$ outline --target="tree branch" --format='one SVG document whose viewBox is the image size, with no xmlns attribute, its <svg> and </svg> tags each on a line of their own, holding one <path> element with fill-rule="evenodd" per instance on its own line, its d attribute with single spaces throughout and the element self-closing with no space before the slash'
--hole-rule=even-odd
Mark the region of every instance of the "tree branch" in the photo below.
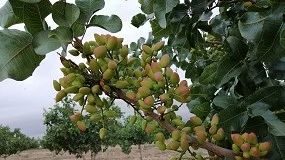
<svg viewBox="0 0 285 160">
<path fill-rule="evenodd" d="M 200 144 L 197 140 L 197 139 L 193 137 L 188 135 L 188 142 L 192 145 L 203 148 L 210 151 L 219 156 L 234 158 L 235 156 L 235 155 L 231 150 L 217 146 L 217 145 L 207 142 L 202 143 Z M 149 116 L 159 123 L 159 125 L 163 126 L 168 132 L 173 133 L 171 132 L 177 128 L 174 127 L 168 122 L 162 119 L 161 119 L 159 115 L 153 112 L 145 112 L 145 116 Z M 115 90 L 115 91 L 119 98 L 129 101 L 131 103 L 136 106 L 140 106 L 139 105 L 136 99 L 132 99 L 128 98 L 122 90 L 119 89 Z"/>
</svg>

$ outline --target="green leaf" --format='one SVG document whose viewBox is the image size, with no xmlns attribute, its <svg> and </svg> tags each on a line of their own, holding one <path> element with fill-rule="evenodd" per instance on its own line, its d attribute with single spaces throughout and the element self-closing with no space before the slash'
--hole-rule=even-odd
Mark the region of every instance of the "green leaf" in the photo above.
<svg viewBox="0 0 285 160">
<path fill-rule="evenodd" d="M 76 5 L 68 3 L 61 1 L 59 1 L 54 4 L 53 3 L 52 10 L 52 16 L 54 21 L 60 26 L 64 26 L 68 27 L 72 26 L 73 23 L 78 19 L 80 14 L 80 10 Z"/>
<path fill-rule="evenodd" d="M 145 14 L 149 14 L 153 13 L 153 5 L 155 0 L 143 0 L 141 5 L 141 9 Z"/>
<path fill-rule="evenodd" d="M 112 33 L 115 33 L 121 30 L 122 26 L 122 22 L 120 18 L 116 15 L 107 16 L 101 15 L 94 15 L 91 19 L 89 24 L 87 25 L 90 26 L 97 26 L 106 30 Z"/>
<path fill-rule="evenodd" d="M 207 117 L 211 110 L 210 103 L 208 102 L 200 102 L 200 100 L 196 99 L 191 101 L 187 104 L 187 105 L 190 112 L 194 114 L 202 119 L 205 119 Z"/>
<path fill-rule="evenodd" d="M 239 76 L 239 75 L 242 71 L 242 66 L 243 62 L 241 61 L 234 61 L 228 58 L 224 60 L 220 63 L 220 64 L 217 70 L 216 81 L 215 80 L 216 84 L 217 88 L 218 88 L 229 81 L 231 78 Z"/>
<path fill-rule="evenodd" d="M 16 0 L 9 0 L 10 4 L 11 3 L 14 13 L 20 20 L 24 22 L 27 29 L 30 33 L 34 35 L 43 30 L 46 30 L 45 18 L 51 13 L 51 6 L 52 6 L 49 0 L 41 0 L 40 2 L 36 3 L 27 3 Z"/>
<path fill-rule="evenodd" d="M 214 98 L 212 103 L 217 106 L 222 108 L 225 109 L 230 106 L 232 105 L 234 105 L 232 106 L 237 105 L 237 101 L 236 98 L 232 97 L 234 96 L 221 95 L 219 96 L 217 96 Z"/>
<path fill-rule="evenodd" d="M 191 3 L 192 12 L 195 14 L 199 14 L 204 12 L 203 11 L 208 7 L 208 1 L 206 0 L 192 0 Z"/>
<path fill-rule="evenodd" d="M 262 32 L 261 37 L 258 43 L 256 55 L 260 60 L 267 61 L 277 60 L 277 59 L 282 57 L 285 56 L 285 50 L 281 47 L 280 42 L 280 34 L 283 29 L 284 31 L 283 14 L 270 14 L 272 15 L 268 16 L 264 22 L 264 24 Z"/>
<path fill-rule="evenodd" d="M 262 17 L 259 13 L 255 12 L 246 12 L 241 18 L 238 23 L 238 27 L 240 32 L 242 36 L 243 37 L 249 41 L 256 40 L 260 35 L 261 34 L 264 21 L 264 19 L 267 17 Z"/>
<path fill-rule="evenodd" d="M 37 34 L 33 39 L 32 45 L 35 50 L 36 53 L 40 55 L 44 55 L 59 48 L 61 46 L 60 44 L 60 40 L 56 38 L 53 38 L 48 36 L 50 31 L 46 30 L 47 31 L 42 31 Z"/>
<path fill-rule="evenodd" d="M 243 128 L 243 127 L 246 123 L 247 122 L 249 117 L 248 118 L 248 113 L 246 109 L 242 108 L 239 107 L 235 105 L 230 105 L 232 106 L 228 106 L 225 110 L 223 110 L 219 113 L 220 121 L 218 125 L 224 129 L 225 131 L 229 133 L 233 131 L 237 131 Z"/>
<path fill-rule="evenodd" d="M 280 44 L 283 49 L 285 49 L 285 30 L 282 30 L 280 34 Z"/>
<path fill-rule="evenodd" d="M 200 84 L 193 84 L 191 87 L 191 91 L 190 93 L 191 99 L 195 99 L 201 97 L 205 98 L 206 99 L 214 95 L 215 91 L 216 91 L 215 87 L 211 86 L 204 85 Z"/>
<path fill-rule="evenodd" d="M 65 56 L 66 54 L 66 52 L 68 44 L 72 42 L 73 36 L 71 28 L 62 26 L 60 26 L 55 29 L 51 31 L 50 32 L 48 35 L 49 38 L 53 38 L 53 39 L 55 38 L 59 40 L 63 49 L 62 54 L 62 56 Z"/>
<path fill-rule="evenodd" d="M 232 55 L 234 59 L 239 60 L 243 60 L 247 54 L 249 48 L 248 48 L 247 44 L 243 42 L 243 41 L 236 37 L 232 36 L 231 36 L 226 39 L 232 51 L 231 54 Z"/>
<path fill-rule="evenodd" d="M 145 14 L 142 14 L 140 13 L 132 17 L 131 24 L 136 27 L 138 28 L 143 25 L 146 21 L 146 17 Z"/>
<path fill-rule="evenodd" d="M 6 1 L 5 5 L 1 7 L 0 12 L 0 26 L 4 28 L 7 28 L 15 24 L 21 23 L 20 19 L 15 15 L 12 9 L 12 7 L 9 1 Z"/>
<path fill-rule="evenodd" d="M 264 141 L 268 141 L 271 142 L 272 146 L 272 148 L 268 154 L 268 157 L 267 158 L 274 160 L 281 159 L 279 160 L 284 160 L 285 158 L 285 137 L 283 136 L 275 136 L 271 134 L 267 136 L 264 140 Z"/>
<path fill-rule="evenodd" d="M 167 37 L 171 34 L 171 30 L 170 27 L 162 28 L 160 26 L 156 20 L 154 20 L 150 21 L 150 22 L 152 30 L 152 33 L 155 38 L 158 38 Z"/>
<path fill-rule="evenodd" d="M 285 136 L 285 123 L 281 121 L 280 120 L 273 112 L 269 110 L 270 106 L 268 104 L 260 103 L 255 103 L 248 107 L 252 116 L 259 116 L 263 117 L 263 118 L 268 126 L 271 133 L 276 136 Z"/>
<path fill-rule="evenodd" d="M 207 84 L 213 84 L 215 82 L 217 69 L 219 65 L 219 62 L 215 62 L 213 63 L 209 64 L 211 65 L 206 66 L 204 70 L 199 78 L 199 82 L 202 84 L 206 85 Z"/>
<path fill-rule="evenodd" d="M 30 3 L 37 3 L 41 1 L 42 0 L 18 0 L 20 1 Z"/>
<path fill-rule="evenodd" d="M 32 46 L 32 36 L 29 34 L 25 32 L 17 30 L 11 30 L 5 29 L 0 31 L 0 39 L 3 41 L 0 41 L 0 81 L 1 81 L 7 78 L 11 78 L 18 81 L 21 81 L 31 76 L 34 70 L 45 57 L 46 56 L 41 56 L 36 54 Z"/>
<path fill-rule="evenodd" d="M 267 104 L 271 104 L 274 105 L 277 101 L 278 103 L 280 95 L 282 92 L 283 88 L 279 86 L 271 86 L 269 87 L 265 87 L 258 90 L 254 93 L 247 97 L 245 101 L 248 104 L 253 104 L 259 102 L 263 102 Z"/>
<path fill-rule="evenodd" d="M 80 17 L 84 22 L 88 22 L 92 15 L 96 12 L 104 8 L 105 4 L 105 1 L 103 0 L 75 0 L 75 4 L 76 4 L 78 8 L 79 6 L 81 16 Z"/>
<path fill-rule="evenodd" d="M 158 0 L 154 1 L 153 7 L 153 11 L 160 27 L 165 28 L 166 28 L 166 19 L 165 15 L 171 11 L 172 11 L 172 10 L 179 2 L 179 0 Z"/>
</svg>

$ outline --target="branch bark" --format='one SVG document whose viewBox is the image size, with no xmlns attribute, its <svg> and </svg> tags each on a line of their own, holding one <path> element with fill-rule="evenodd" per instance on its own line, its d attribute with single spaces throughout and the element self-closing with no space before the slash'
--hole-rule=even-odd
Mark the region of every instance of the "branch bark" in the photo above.
<svg viewBox="0 0 285 160">
<path fill-rule="evenodd" d="M 224 148 L 223 148 L 212 143 L 206 142 L 200 144 L 197 140 L 197 139 L 191 136 L 188 136 L 188 140 L 190 144 L 195 146 L 200 147 L 212 152 L 217 155 L 219 156 L 233 158 L 235 157 L 235 155 L 231 150 Z M 153 120 L 157 121 L 159 125 L 163 127 L 171 133 L 171 132 L 177 128 L 174 127 L 168 122 L 162 119 L 161 119 L 159 115 L 153 112 L 148 112 L 144 114 L 153 118 Z M 128 98 L 122 90 L 117 89 L 115 92 L 120 99 L 126 100 L 136 106 L 139 107 L 137 100 L 131 99 Z"/>
</svg>

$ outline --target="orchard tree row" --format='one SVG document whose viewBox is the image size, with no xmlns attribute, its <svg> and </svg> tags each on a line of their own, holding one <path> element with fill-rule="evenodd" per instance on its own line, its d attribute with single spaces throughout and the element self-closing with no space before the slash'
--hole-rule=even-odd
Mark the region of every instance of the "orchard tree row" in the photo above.
<svg viewBox="0 0 285 160">
<path fill-rule="evenodd" d="M 90 116 L 83 117 L 82 115 L 79 119 L 81 120 L 76 123 L 70 120 L 74 120 L 74 114 L 76 115 L 81 112 L 76 110 L 76 105 L 70 97 L 66 97 L 59 103 L 45 111 L 44 116 L 44 124 L 46 127 L 46 132 L 41 141 L 41 147 L 49 150 L 58 154 L 62 154 L 66 152 L 76 155 L 76 157 L 82 157 L 84 153 L 91 152 L 91 159 L 95 159 L 97 153 L 106 151 L 109 147 L 113 147 L 117 145 L 121 147 L 123 153 L 127 154 L 131 153 L 132 145 L 142 145 L 148 143 L 153 143 L 155 139 L 155 134 L 148 134 L 144 131 L 139 123 L 130 122 L 131 118 L 127 117 L 122 119 L 123 114 L 118 106 L 112 105 L 111 108 L 112 111 L 116 111 L 117 115 L 111 119 L 106 120 L 104 124 L 107 132 L 104 136 L 103 140 L 101 139 L 103 135 L 99 135 L 100 129 L 103 127 L 101 122 L 95 119 L 90 119 Z M 155 132 L 162 132 L 166 133 L 166 131 L 158 128 Z M 142 119 L 138 117 L 137 122 L 142 121 Z"/>
<path fill-rule="evenodd" d="M 71 118 L 83 133 L 89 130 L 87 121 L 81 120 L 85 118 L 101 123 L 99 134 L 100 139 L 104 139 L 106 134 L 108 121 L 119 114 L 111 108 L 112 103 L 106 102 L 105 97 L 109 97 L 111 102 L 119 98 L 133 108 L 137 115 L 145 119 L 141 123 L 143 129 L 149 133 L 161 126 L 171 133 L 171 141 L 166 144 L 164 134 L 156 134 L 156 145 L 162 150 L 178 150 L 181 158 L 188 152 L 196 159 L 204 159 L 190 149 L 204 148 L 210 152 L 211 159 L 229 158 L 236 159 L 284 159 L 285 126 L 284 53 L 285 55 L 284 24 L 285 3 L 277 0 L 232 1 L 202 0 L 138 0 L 142 12 L 133 16 L 131 23 L 137 27 L 149 22 L 151 26 L 151 36 L 146 39 L 138 37 L 138 41 L 128 45 L 123 42 L 124 38 L 94 33 L 94 39 L 83 42 L 82 38 L 88 28 L 95 26 L 100 27 L 112 33 L 120 31 L 123 25 L 121 19 L 113 13 L 109 15 L 97 15 L 97 11 L 103 9 L 105 4 L 104 0 L 75 0 L 74 4 L 63 1 L 58 1 L 52 5 L 48 0 L 8 0 L 1 10 L 1 24 L 5 29 L 0 31 L 1 44 L 0 49 L 0 80 L 11 78 L 17 80 L 23 80 L 30 76 L 34 70 L 44 58 L 46 54 L 62 46 L 62 52 L 59 58 L 63 65 L 63 77 L 53 81 L 54 87 L 58 92 L 54 99 L 58 102 L 70 95 L 82 107 L 80 112 L 74 114 Z M 190 112 L 196 115 L 185 122 L 176 114 L 182 105 L 187 105 Z M 71 59 L 65 59 L 66 54 L 83 57 L 83 63 L 76 63 Z M 50 13 L 58 28 L 51 29 L 45 19 Z M 26 30 L 22 31 L 9 29 L 13 24 L 24 23 Z M 180 68 L 185 71 L 185 79 L 181 79 L 173 67 Z M 66 51 L 69 44 L 73 46 L 72 50 Z M 219 12 L 213 16 L 213 10 Z M 84 111 L 88 113 L 85 117 Z"/>
<path fill-rule="evenodd" d="M 15 154 L 19 154 L 22 151 L 30 149 L 34 149 L 39 147 L 39 141 L 33 138 L 31 138 L 27 136 L 20 132 L 20 129 L 16 128 L 17 129 L 11 130 L 8 126 L 4 126 L 0 125 L 0 157 L 5 158 L 5 159 L 11 155 Z"/>
</svg>

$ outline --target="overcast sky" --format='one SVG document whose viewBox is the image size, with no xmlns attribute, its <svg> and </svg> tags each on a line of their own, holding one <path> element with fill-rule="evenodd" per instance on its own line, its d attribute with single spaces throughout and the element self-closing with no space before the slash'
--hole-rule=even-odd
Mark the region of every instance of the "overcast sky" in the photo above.
<svg viewBox="0 0 285 160">
<path fill-rule="evenodd" d="M 7 79 L 1 82 L 0 83 L 0 109 L 1 113 L 0 120 L 0 124 L 4 125 L 8 125 L 12 128 L 21 128 L 22 132 L 30 136 L 43 136 L 45 129 L 42 123 L 43 117 L 43 108 L 47 108 L 52 107 L 55 103 L 54 98 L 56 94 L 52 85 L 52 80 L 54 79 L 58 80 L 62 75 L 61 71 L 58 69 L 62 67 L 59 60 L 59 56 L 55 52 L 48 53 L 45 59 L 41 62 L 40 66 L 36 69 L 31 77 L 23 81 L 15 81 L 11 79 Z M 108 15 L 115 14 L 119 16 L 123 22 L 123 27 L 120 32 L 112 35 L 119 37 L 124 37 L 124 44 L 130 44 L 130 42 L 136 41 L 139 37 L 143 37 L 147 38 L 150 30 L 149 23 L 138 29 L 134 27 L 130 24 L 132 16 L 141 12 L 137 0 L 105 0 L 105 8 L 97 13 L 98 14 Z M 87 30 L 84 40 L 92 40 L 94 33 L 104 34 L 109 32 L 95 27 Z M 124 106 L 122 110 L 128 113 L 134 113 L 125 107 Z M 24 28 L 18 25 L 12 28 L 21 29 Z M 48 16 L 47 21 L 51 21 L 51 16 Z M 1 7 L 5 3 L 0 3 Z M 74 1 L 67 0 L 67 2 L 72 2 Z M 51 27 L 55 27 L 54 23 Z M 187 114 L 187 111 L 182 113 Z"/>
</svg>

